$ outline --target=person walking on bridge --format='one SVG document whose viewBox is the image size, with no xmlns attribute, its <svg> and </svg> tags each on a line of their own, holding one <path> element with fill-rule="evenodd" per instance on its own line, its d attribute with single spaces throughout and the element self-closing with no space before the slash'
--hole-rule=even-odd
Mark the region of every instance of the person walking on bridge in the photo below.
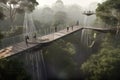
<svg viewBox="0 0 120 80">
<path fill-rule="evenodd" d="M 33 37 L 36 41 L 37 35 L 36 37 L 36 32 Z"/>
<path fill-rule="evenodd" d="M 73 27 L 74 27 L 72 24 L 71 28 L 73 31 Z"/>
<path fill-rule="evenodd" d="M 79 26 L 79 19 L 76 23 L 76 26 Z"/>
<path fill-rule="evenodd" d="M 69 27 L 67 27 L 67 33 L 69 31 Z"/>
<path fill-rule="evenodd" d="M 25 37 L 25 42 L 28 47 L 28 42 L 29 36 L 27 34 Z"/>
<path fill-rule="evenodd" d="M 55 27 L 55 32 L 57 32 L 57 27 Z"/>
</svg>

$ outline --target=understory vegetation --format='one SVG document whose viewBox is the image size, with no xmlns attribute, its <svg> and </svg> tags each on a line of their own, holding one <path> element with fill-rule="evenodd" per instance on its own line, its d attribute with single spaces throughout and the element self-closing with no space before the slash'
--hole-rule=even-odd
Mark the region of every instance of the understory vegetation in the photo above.
<svg viewBox="0 0 120 80">
<path fill-rule="evenodd" d="M 82 64 L 81 68 L 83 71 L 83 72 L 85 75 L 86 80 L 119 80 L 120 78 L 119 74 L 120 72 L 120 66 L 119 68 L 120 64 L 119 65 L 120 61 L 120 49 L 119 49 L 120 47 L 120 40 L 119 39 L 115 39 L 115 37 L 114 36 L 106 35 L 101 44 L 101 47 L 97 53 L 92 54 L 92 56 L 90 56 L 90 58 L 83 64 Z M 119 41 L 115 41 L 118 40 L 119 40 Z"/>
<path fill-rule="evenodd" d="M 31 78 L 26 71 L 23 66 L 23 63 L 15 59 L 12 60 L 8 59 L 0 59 L 0 80 L 31 80 Z"/>
<path fill-rule="evenodd" d="M 111 0 L 106 0 L 106 1 L 100 4 L 98 4 L 98 8 L 96 9 L 97 17 L 102 20 L 101 21 L 110 26 L 113 28 L 113 27 L 117 27 L 116 31 L 116 35 L 111 34 L 107 34 L 102 40 L 101 45 L 98 51 L 98 52 L 93 53 L 85 63 L 84 61 L 84 65 L 83 63 L 80 69 L 83 71 L 85 78 L 85 80 L 120 80 L 120 75 L 119 77 L 120 71 L 120 66 L 119 68 L 120 64 L 119 65 L 120 61 L 120 40 L 119 36 L 120 36 L 119 32 L 120 24 L 119 26 L 120 21 L 119 17 L 120 11 L 120 7 L 117 7 L 120 5 L 120 1 L 118 0 L 115 1 Z"/>
</svg>

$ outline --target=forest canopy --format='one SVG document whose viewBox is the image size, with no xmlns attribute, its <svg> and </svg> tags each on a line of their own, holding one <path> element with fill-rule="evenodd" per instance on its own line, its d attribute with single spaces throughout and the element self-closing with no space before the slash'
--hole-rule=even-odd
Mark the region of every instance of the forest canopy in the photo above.
<svg viewBox="0 0 120 80">
<path fill-rule="evenodd" d="M 97 17 L 100 17 L 100 19 L 103 19 L 101 20 L 107 24 L 112 25 L 119 25 L 120 23 L 120 6 L 119 8 L 120 4 L 120 0 L 106 0 L 106 1 L 100 4 L 98 4 L 98 8 L 96 9 Z"/>
</svg>

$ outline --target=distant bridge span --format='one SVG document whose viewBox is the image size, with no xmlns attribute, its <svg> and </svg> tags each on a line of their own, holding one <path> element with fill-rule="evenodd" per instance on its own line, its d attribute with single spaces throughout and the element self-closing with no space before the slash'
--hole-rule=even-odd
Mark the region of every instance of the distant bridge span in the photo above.
<svg viewBox="0 0 120 80">
<path fill-rule="evenodd" d="M 86 27 L 82 29 L 89 29 L 93 30 L 104 33 L 116 33 L 118 29 L 119 32 L 120 28 L 105 28 L 93 27 Z"/>
</svg>

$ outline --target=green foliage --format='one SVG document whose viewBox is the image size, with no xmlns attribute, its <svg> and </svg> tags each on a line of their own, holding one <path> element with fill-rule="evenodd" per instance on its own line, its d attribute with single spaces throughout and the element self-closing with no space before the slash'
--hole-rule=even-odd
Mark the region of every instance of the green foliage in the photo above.
<svg viewBox="0 0 120 80">
<path fill-rule="evenodd" d="M 3 37 L 3 33 L 2 35 L 0 30 L 0 39 L 4 38 Z"/>
<path fill-rule="evenodd" d="M 119 65 L 120 61 L 120 50 L 118 49 L 112 49 L 114 50 L 110 49 L 112 50 L 106 49 L 102 49 L 99 54 L 95 55 L 94 55 L 91 57 L 90 58 L 87 62 L 82 65 L 82 70 L 86 73 L 88 74 L 88 80 L 119 80 L 120 78 L 118 74 L 120 73 L 120 67 L 119 69 L 120 63 Z"/>
<path fill-rule="evenodd" d="M 58 77 L 59 77 L 60 79 L 62 75 L 65 76 L 61 78 L 65 78 L 67 78 L 65 77 L 69 78 L 73 76 L 75 72 L 75 65 L 76 65 L 73 60 L 72 57 L 75 53 L 74 48 L 72 44 L 64 41 L 63 40 L 59 40 L 61 41 L 58 41 L 52 44 L 46 48 L 45 52 L 44 56 L 45 54 L 45 60 L 46 58 L 47 62 L 51 64 L 52 67 L 54 64 L 54 70 L 55 68 Z"/>
<path fill-rule="evenodd" d="M 11 23 L 13 23 L 16 15 L 16 13 L 24 13 L 25 11 L 26 10 L 30 12 L 31 12 L 36 8 L 34 7 L 38 5 L 38 2 L 35 0 L 0 0 L 1 4 L 2 2 L 5 7 L 3 9 L 5 13 L 9 13 L 11 14 L 6 14 L 6 18 L 7 17 L 11 19 Z M 1 20 L 4 16 L 5 15 L 1 12 L 1 8 L 0 11 L 0 18 Z M 9 3 L 9 7 L 8 5 Z M 17 8 L 16 6 L 17 4 Z"/>
<path fill-rule="evenodd" d="M 118 0 L 107 0 L 101 4 L 98 4 L 98 8 L 96 10 L 97 16 L 101 18 L 103 21 L 104 22 L 110 25 L 116 25 L 119 21 L 120 23 L 120 17 L 119 19 L 120 15 L 119 16 L 120 12 L 120 7 L 117 6 L 120 6 L 120 1 Z"/>
<path fill-rule="evenodd" d="M 3 10 L 0 6 L 0 20 L 4 19 L 5 15 L 3 14 Z"/>
<path fill-rule="evenodd" d="M 67 14 L 64 12 L 59 11 L 58 13 L 57 11 L 54 17 L 54 26 L 58 26 L 62 24 L 62 25 L 66 25 L 67 19 Z"/>
<path fill-rule="evenodd" d="M 2 12 L 0 12 L 0 19 L 3 19 L 4 16 Z"/>
<path fill-rule="evenodd" d="M 27 74 L 23 67 L 23 64 L 20 62 L 16 60 L 12 60 L 2 59 L 0 61 L 0 80 L 31 80 L 29 76 Z"/>
<path fill-rule="evenodd" d="M 71 55 L 75 54 L 75 49 L 73 45 L 69 42 L 67 42 L 63 49 L 65 51 Z"/>
<path fill-rule="evenodd" d="M 23 9 L 24 11 L 24 7 L 27 7 L 30 11 L 34 10 L 36 5 L 38 5 L 38 2 L 35 0 L 7 0 L 5 4 L 8 3 L 11 5 L 19 5 L 19 7 L 15 9 Z M 14 7 L 13 6 L 13 8 L 14 8 Z"/>
<path fill-rule="evenodd" d="M 12 28 L 9 32 L 7 32 L 9 31 L 5 32 L 5 37 L 12 37 L 17 35 L 21 35 L 23 32 L 23 27 L 18 27 L 13 30 Z"/>
<path fill-rule="evenodd" d="M 8 1 L 6 0 L 0 0 L 0 2 L 5 3 Z"/>
<path fill-rule="evenodd" d="M 101 45 L 101 49 L 97 54 L 93 54 L 84 64 L 82 64 L 81 68 L 83 71 L 86 77 L 86 80 L 120 80 L 120 75 L 119 77 L 120 70 L 119 65 L 120 67 L 120 49 L 116 47 L 112 46 L 115 44 L 113 42 L 112 44 L 112 39 L 109 37 L 111 36 L 107 37 L 104 39 L 102 44 Z"/>
</svg>

